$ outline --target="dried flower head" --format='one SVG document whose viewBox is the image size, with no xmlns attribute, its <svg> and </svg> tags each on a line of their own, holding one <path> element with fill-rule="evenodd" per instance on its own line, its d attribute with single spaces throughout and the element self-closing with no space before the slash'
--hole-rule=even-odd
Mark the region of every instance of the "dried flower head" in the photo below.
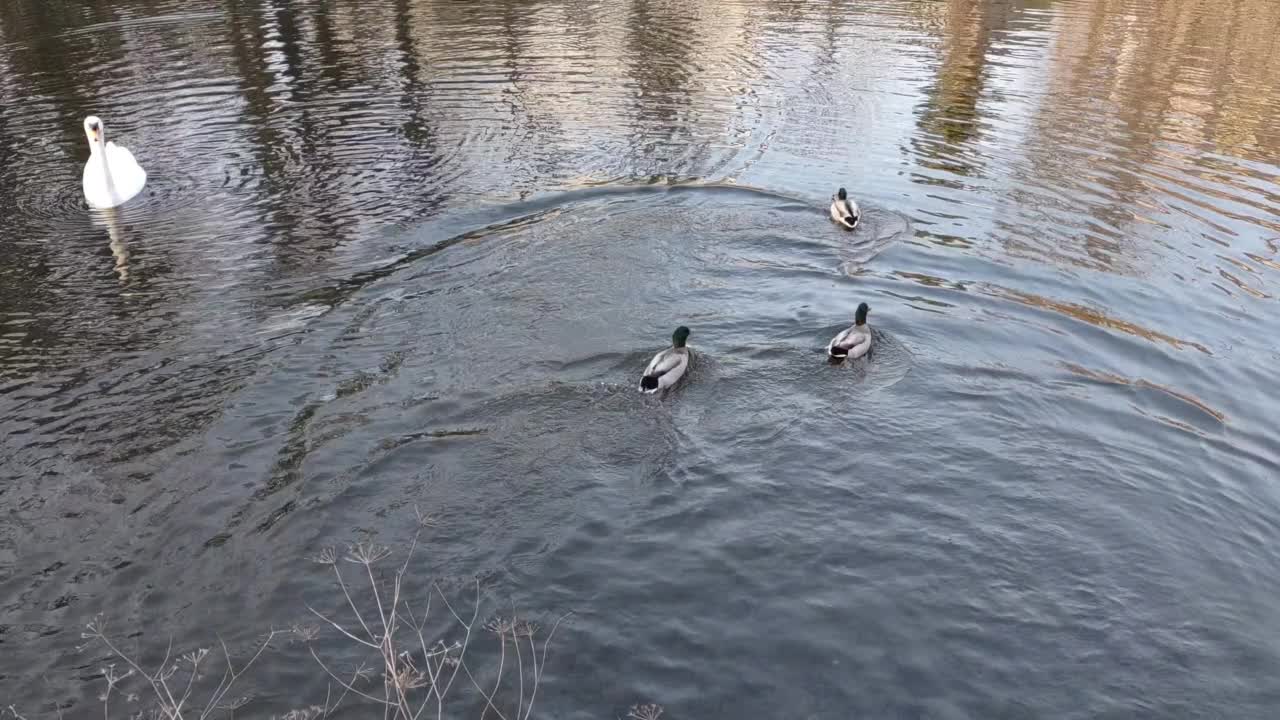
<svg viewBox="0 0 1280 720">
<path fill-rule="evenodd" d="M 197 650 L 189 652 L 181 656 L 181 660 L 185 661 L 193 666 L 197 666 L 207 655 L 209 651 L 209 648 L 200 648 Z"/>
<path fill-rule="evenodd" d="M 518 619 L 513 617 L 509 619 L 500 617 L 496 617 L 487 621 L 484 627 L 488 631 L 498 635 L 506 635 L 514 632 Z"/>
<path fill-rule="evenodd" d="M 310 558 L 312 562 L 327 565 L 334 565 L 337 559 L 336 552 L 333 547 L 326 547 L 321 549 L 318 554 Z"/>
<path fill-rule="evenodd" d="M 349 562 L 370 566 L 388 557 L 391 553 L 390 549 L 384 546 L 366 542 L 361 542 L 349 546 L 345 558 Z"/>
<path fill-rule="evenodd" d="M 438 524 L 435 515 L 425 513 L 415 504 L 415 515 L 419 528 L 435 527 Z"/>
<path fill-rule="evenodd" d="M 295 624 L 291 628 L 292 633 L 299 641 L 308 643 L 313 641 L 319 636 L 320 630 L 319 625 L 299 625 Z"/>
<path fill-rule="evenodd" d="M 664 712 L 663 707 L 659 705 L 650 703 L 651 704 L 636 705 L 631 708 L 627 716 L 629 720 L 658 720 Z"/>
<path fill-rule="evenodd" d="M 315 705 L 305 708 L 293 709 L 281 715 L 272 715 L 270 720 L 311 720 L 315 718 L 323 717 L 325 713 L 325 708 Z"/>
</svg>

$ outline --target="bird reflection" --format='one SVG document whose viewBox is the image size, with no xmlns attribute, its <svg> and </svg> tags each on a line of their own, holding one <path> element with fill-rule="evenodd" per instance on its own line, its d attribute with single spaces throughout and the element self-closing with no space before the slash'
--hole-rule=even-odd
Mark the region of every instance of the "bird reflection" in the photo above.
<svg viewBox="0 0 1280 720">
<path fill-rule="evenodd" d="M 114 268 L 122 284 L 128 282 L 130 278 L 129 265 L 129 251 L 124 226 L 123 209 L 118 207 L 91 211 L 91 222 L 98 227 L 105 227 L 109 236 L 109 244 L 115 263 Z"/>
</svg>

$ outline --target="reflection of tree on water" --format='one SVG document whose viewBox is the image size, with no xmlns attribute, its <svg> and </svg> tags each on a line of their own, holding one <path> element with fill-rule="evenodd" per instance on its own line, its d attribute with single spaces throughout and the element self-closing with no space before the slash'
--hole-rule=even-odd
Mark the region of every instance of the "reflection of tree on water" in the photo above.
<svg viewBox="0 0 1280 720">
<path fill-rule="evenodd" d="M 633 108 L 633 134 L 630 142 L 631 166 L 652 173 L 670 172 L 672 158 L 663 156 L 663 149 L 692 143 L 691 123 L 680 119 L 690 106 L 690 50 L 692 46 L 693 19 L 683 14 L 689 10 L 684 4 L 644 0 L 632 0 L 625 22 L 628 64 L 625 71 L 637 88 Z"/>
<path fill-rule="evenodd" d="M 434 136 L 427 124 L 423 111 L 427 101 L 427 88 L 422 79 L 423 69 L 418 59 L 420 51 L 418 40 L 414 35 L 411 14 L 410 0 L 395 0 L 394 4 L 396 45 L 399 52 L 402 91 L 399 98 L 401 110 L 406 114 L 400 129 L 404 138 L 416 147 L 434 147 Z"/>
<path fill-rule="evenodd" d="M 56 243 L 10 241 L 47 232 L 32 225 L 19 206 L 40 207 L 53 199 L 38 195 L 49 190 L 45 184 L 33 184 L 31 175 L 22 173 L 33 147 L 64 147 L 67 163 L 88 154 L 78 111 L 91 105 L 90 74 L 73 72 L 80 56 L 64 35 L 40 30 L 45 27 L 84 22 L 77 15 L 82 10 L 63 3 L 28 0 L 0 1 L 0 217 L 5 218 L 0 237 L 5 249 L 5 269 L 0 269 L 0 322 L 6 313 L 25 313 L 64 305 L 67 296 L 49 291 L 48 281 L 59 265 L 63 247 Z M 33 102 L 56 106 L 61 116 L 71 120 L 48 130 L 35 128 L 31 122 Z M 51 343 L 56 345 L 57 333 L 48 327 L 54 323 L 42 323 Z M 78 171 L 67 173 L 68 182 L 80 183 Z M 99 9 L 91 7 L 89 11 L 96 15 Z"/>
<path fill-rule="evenodd" d="M 970 157 L 964 148 L 976 139 L 980 131 L 977 106 L 984 89 L 984 79 L 994 34 L 1007 27 L 1012 11 L 1008 3 L 980 0 L 947 0 L 942 56 L 933 85 L 929 88 L 917 122 L 924 135 L 913 137 L 912 144 L 923 166 L 963 175 L 976 174 L 982 163 Z"/>
<path fill-rule="evenodd" d="M 1248 205 L 1254 189 L 1235 185 L 1240 168 L 1211 157 L 1171 151 L 1171 143 L 1193 148 L 1211 145 L 1222 154 L 1273 160 L 1280 145 L 1273 117 L 1280 108 L 1280 87 L 1274 83 L 1280 66 L 1274 38 L 1280 31 L 1280 4 L 1265 0 L 1231 0 L 1212 4 L 1190 1 L 1135 5 L 1114 0 L 1085 0 L 1075 12 L 1055 18 L 1047 91 L 1037 108 L 1026 150 L 1031 172 L 1011 189 L 1011 200 L 1023 200 L 1024 186 L 1049 180 L 1060 184 L 1093 183 L 1106 192 L 1070 193 L 1071 206 L 1059 200 L 1062 213 L 1082 219 L 1071 238 L 1093 263 L 1110 268 L 1120 256 L 1139 268 L 1150 249 L 1138 237 L 1184 244 L 1187 230 L 1225 246 L 1259 231 L 1280 232 L 1270 213 L 1235 212 L 1242 197 Z M 1249 294 L 1261 294 L 1235 275 L 1238 269 L 1219 265 L 1219 274 Z M 1089 169 L 1099 147 L 1108 152 L 1110 172 Z M 1036 197 L 1037 204 L 1051 203 L 1055 198 Z M 1239 257 L 1224 262 L 1244 264 Z"/>
</svg>

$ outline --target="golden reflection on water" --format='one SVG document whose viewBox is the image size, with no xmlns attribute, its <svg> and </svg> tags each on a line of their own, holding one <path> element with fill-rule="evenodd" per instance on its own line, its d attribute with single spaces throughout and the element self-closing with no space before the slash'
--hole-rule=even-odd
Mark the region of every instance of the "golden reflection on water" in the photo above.
<svg viewBox="0 0 1280 720">
<path fill-rule="evenodd" d="M 271 2 L 262 13 L 239 12 L 233 3 L 162 13 L 164 2 L 138 3 L 166 22 L 121 23 L 123 3 L 89 0 L 74 19 L 37 0 L 0 3 L 0 100 L 8 108 L 0 151 L 5 169 L 33 164 L 24 148 L 53 143 L 68 150 L 49 162 L 65 168 L 83 142 L 72 119 L 98 102 L 97 87 L 113 87 L 123 127 L 147 149 L 180 136 L 181 117 L 202 117 L 201 157 L 232 158 L 216 171 L 243 184 L 222 195 L 242 225 L 223 229 L 245 244 L 268 248 L 241 269 L 245 285 L 349 266 L 342 248 L 354 248 L 388 224 L 420 222 L 441 207 L 635 178 L 681 178 L 713 183 L 728 179 L 802 198 L 829 195 L 831 179 L 846 174 L 915 222 L 916 235 L 945 252 L 1125 275 L 1173 293 L 1195 285 L 1250 303 L 1273 300 L 1280 215 L 1280 82 L 1280 2 L 1265 0 L 883 0 L 821 3 L 616 0 L 584 6 L 396 0 L 361 5 Z M 1049 301 L 1032 286 L 1004 296 L 1144 338 L 1207 351 L 1213 338 L 1193 343 L 1149 327 L 1156 319 L 1123 320 L 1064 301 Z M 17 265 L 70 265 L 63 248 L 21 247 Z M 146 247 L 158 267 L 204 267 L 174 259 L 199 244 Z M 34 208 L 49 198 L 21 197 L 35 186 L 0 168 L 0 189 Z M 9 287 L 16 298 L 38 297 L 41 275 L 17 274 Z M 121 239 L 111 242 L 120 279 L 138 280 Z M 140 69 L 155 66 L 169 72 L 155 80 Z"/>
<path fill-rule="evenodd" d="M 1280 154 L 1280 56 L 1274 40 L 1280 35 L 1280 3 L 1264 0 L 1062 0 L 1058 2 L 989 2 L 982 0 L 948 0 L 942 3 L 912 3 L 922 27 L 940 36 L 935 78 L 917 112 L 919 131 L 910 144 L 925 172 L 912 177 L 918 184 L 942 188 L 940 198 L 965 204 L 977 181 L 995 182 L 996 223 L 993 238 L 1006 254 L 1050 264 L 1142 276 L 1173 260 L 1167 249 L 1190 250 L 1204 266 L 1215 262 L 1205 243 L 1233 249 L 1233 259 L 1250 265 L 1259 250 L 1259 235 L 1280 233 L 1280 203 L 1275 166 Z M 1215 268 L 1210 271 L 1228 282 L 1212 285 L 1230 296 L 1235 290 L 1262 300 L 1273 294 L 1233 271 Z M 930 239 L 948 237 L 927 224 L 921 235 Z M 1009 128 L 1023 135 L 1019 141 L 1009 138 Z M 1188 278 L 1167 266 L 1169 276 Z M 1153 263 L 1152 252 L 1169 257 Z"/>
<path fill-rule="evenodd" d="M 1113 330 L 1152 341 L 1159 341 L 1179 349 L 1192 348 L 1208 355 L 1213 355 L 1209 348 L 1197 342 L 1184 340 L 1144 327 L 1132 322 L 1113 317 L 1096 309 L 1073 303 L 1055 300 L 1028 292 L 1020 291 L 988 284 L 983 284 L 984 292 L 994 296 L 1012 300 L 1028 306 L 1046 309 L 1106 329 Z"/>
<path fill-rule="evenodd" d="M 1069 362 L 1063 362 L 1062 366 L 1072 373 L 1101 383 L 1130 386 L 1136 388 L 1153 390 L 1169 396 L 1199 410 L 1220 423 L 1226 423 L 1226 415 L 1191 395 L 1141 378 L 1128 378 L 1117 374 L 1094 370 Z M 1188 424 L 1161 416 L 1157 418 L 1173 423 L 1181 428 L 1194 432 L 1198 432 Z"/>
<path fill-rule="evenodd" d="M 1180 339 L 1133 322 L 1117 318 L 1099 310 L 1074 303 L 1057 300 L 1032 293 L 1008 288 L 985 282 L 971 283 L 951 280 L 919 272 L 895 271 L 894 276 L 928 287 L 967 292 L 971 287 L 986 295 L 1013 301 L 1026 306 L 1047 310 L 1105 329 L 1117 331 L 1133 336 L 1166 344 L 1179 349 L 1195 349 L 1207 355 L 1214 355 L 1209 348 L 1198 342 Z"/>
</svg>

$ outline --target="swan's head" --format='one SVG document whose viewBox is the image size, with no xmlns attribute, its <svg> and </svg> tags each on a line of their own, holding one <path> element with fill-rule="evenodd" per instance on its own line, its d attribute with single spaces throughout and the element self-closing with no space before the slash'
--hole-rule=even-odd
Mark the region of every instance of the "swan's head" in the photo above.
<svg viewBox="0 0 1280 720">
<path fill-rule="evenodd" d="M 857 308 L 855 318 L 855 325 L 860 326 L 865 325 L 869 311 L 869 307 L 867 303 L 863 302 Z"/>
<path fill-rule="evenodd" d="M 690 329 L 684 326 L 680 326 L 673 332 L 673 346 L 677 348 L 681 348 L 686 346 L 687 340 L 690 334 Z"/>
<path fill-rule="evenodd" d="M 104 136 L 104 127 L 102 121 L 96 116 L 91 115 L 84 119 L 84 126 L 85 132 L 92 150 L 96 151 L 102 144 Z"/>
</svg>

